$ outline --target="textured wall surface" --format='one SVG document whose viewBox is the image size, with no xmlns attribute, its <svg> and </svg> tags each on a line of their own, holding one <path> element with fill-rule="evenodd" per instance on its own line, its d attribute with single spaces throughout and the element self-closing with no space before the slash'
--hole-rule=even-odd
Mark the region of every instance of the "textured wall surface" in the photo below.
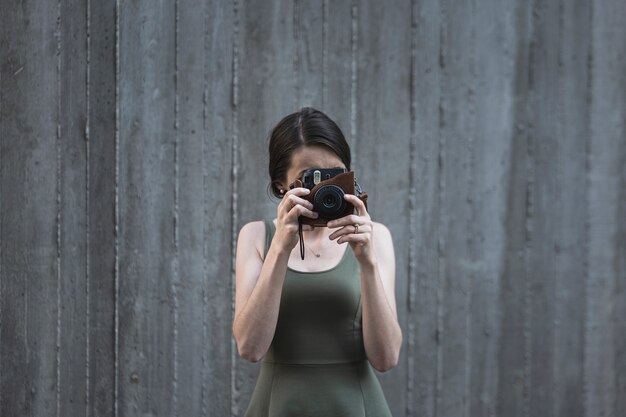
<svg viewBox="0 0 626 417">
<path fill-rule="evenodd" d="M 239 358 L 232 335 L 234 288 L 233 260 L 237 233 L 244 223 L 274 214 L 277 202 L 267 196 L 267 133 L 281 117 L 307 104 L 322 109 L 339 123 L 352 146 L 355 171 L 370 197 L 371 217 L 389 226 L 394 237 L 397 267 L 397 300 L 404 341 L 399 367 L 378 375 L 395 416 L 625 416 L 626 412 L 626 66 L 626 3 L 622 0 L 476 0 L 463 2 L 403 0 L 302 1 L 135 0 L 63 2 L 2 0 L 0 30 L 0 416 L 241 416 L 247 405 L 259 368 Z"/>
</svg>

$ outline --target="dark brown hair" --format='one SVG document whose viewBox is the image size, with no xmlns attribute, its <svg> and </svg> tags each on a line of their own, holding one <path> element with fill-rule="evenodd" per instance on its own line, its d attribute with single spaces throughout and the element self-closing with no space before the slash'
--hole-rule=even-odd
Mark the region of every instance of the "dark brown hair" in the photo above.
<svg viewBox="0 0 626 417">
<path fill-rule="evenodd" d="M 297 149 L 303 146 L 323 146 L 328 148 L 340 158 L 348 170 L 350 170 L 351 158 L 350 148 L 339 126 L 323 112 L 310 107 L 304 107 L 299 111 L 285 116 L 271 131 L 269 141 L 269 169 L 271 194 L 279 198 L 283 198 L 275 182 L 284 180 L 291 163 L 292 155 Z"/>
</svg>

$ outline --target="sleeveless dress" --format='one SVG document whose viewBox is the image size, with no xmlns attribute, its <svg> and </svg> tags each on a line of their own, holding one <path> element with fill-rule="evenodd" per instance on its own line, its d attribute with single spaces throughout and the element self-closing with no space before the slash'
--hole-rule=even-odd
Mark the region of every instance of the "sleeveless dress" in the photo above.
<svg viewBox="0 0 626 417">
<path fill-rule="evenodd" d="M 244 417 L 392 417 L 391 413 L 376 375 L 366 356 L 363 343 L 360 280 L 359 266 L 351 248 L 347 246 L 341 261 L 333 268 L 318 272 L 300 272 L 288 268 L 283 286 L 275 334 L 266 356 L 260 362 L 259 376 Z M 269 249 L 275 230 L 274 221 L 265 219 L 265 256 Z"/>
</svg>

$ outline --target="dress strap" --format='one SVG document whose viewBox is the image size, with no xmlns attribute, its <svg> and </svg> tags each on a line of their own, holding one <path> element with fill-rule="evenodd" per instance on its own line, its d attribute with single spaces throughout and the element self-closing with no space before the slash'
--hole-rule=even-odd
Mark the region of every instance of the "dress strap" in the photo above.
<svg viewBox="0 0 626 417">
<path fill-rule="evenodd" d="M 264 254 L 263 258 L 264 260 L 266 256 L 272 241 L 274 233 L 274 225 L 272 220 L 270 219 L 264 219 L 265 229 L 265 241 Z"/>
</svg>

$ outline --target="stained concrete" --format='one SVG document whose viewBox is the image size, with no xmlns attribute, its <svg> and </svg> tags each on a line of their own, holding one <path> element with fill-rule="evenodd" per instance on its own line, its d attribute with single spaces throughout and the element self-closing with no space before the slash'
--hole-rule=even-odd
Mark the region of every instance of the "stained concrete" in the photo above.
<svg viewBox="0 0 626 417">
<path fill-rule="evenodd" d="M 267 197 L 267 136 L 272 126 L 285 115 L 310 104 L 337 120 L 352 147 L 353 167 L 368 195 L 371 218 L 387 225 L 395 238 L 397 307 L 404 338 L 399 366 L 378 376 L 395 416 L 589 416 L 626 414 L 626 142 L 626 5 L 622 0 L 561 2 L 495 1 L 466 2 L 401 0 L 385 1 L 137 1 L 77 3 L 3 2 L 0 26 L 0 416 L 243 415 L 259 369 L 238 357 L 232 334 L 235 241 L 243 224 L 275 214 L 277 200 Z"/>
</svg>

